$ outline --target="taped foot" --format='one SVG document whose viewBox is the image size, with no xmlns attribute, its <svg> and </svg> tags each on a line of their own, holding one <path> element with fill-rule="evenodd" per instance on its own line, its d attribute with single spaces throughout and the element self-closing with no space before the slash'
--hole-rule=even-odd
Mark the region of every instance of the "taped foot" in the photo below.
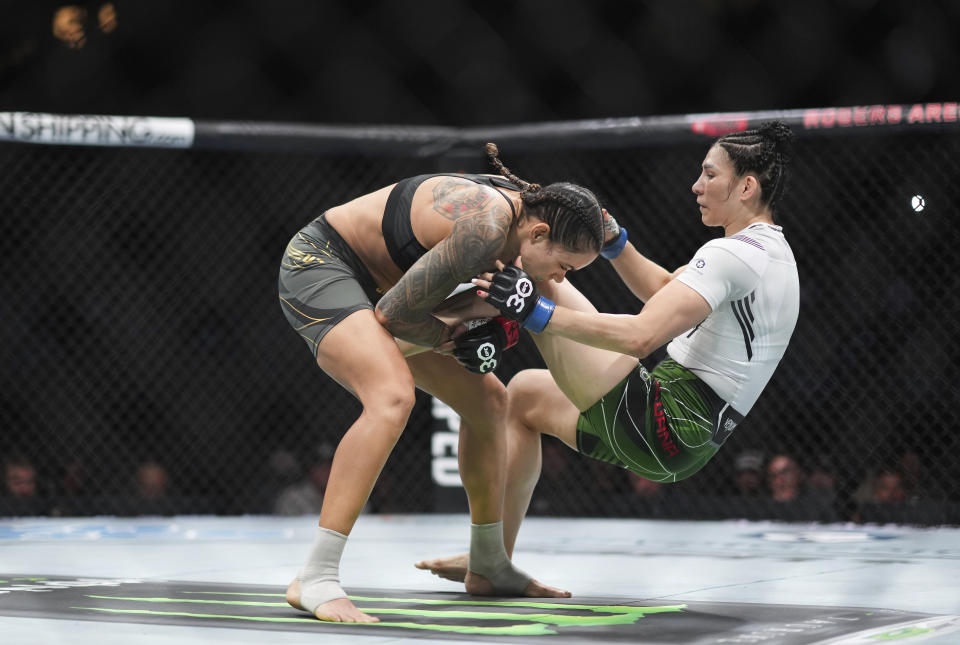
<svg viewBox="0 0 960 645">
<path fill-rule="evenodd" d="M 481 524 L 471 524 L 471 539 L 469 557 L 469 571 L 466 576 L 465 582 L 468 593 L 480 595 L 522 596 L 532 578 L 524 572 L 515 567 L 506 553 L 503 540 L 502 521 L 493 523 Z"/>
<path fill-rule="evenodd" d="M 414 564 L 415 567 L 422 570 L 429 570 L 432 574 L 444 579 L 456 582 L 465 582 L 469 558 L 468 553 L 464 553 L 458 555 L 421 561 Z"/>
<path fill-rule="evenodd" d="M 516 596 L 540 598 L 568 598 L 572 596 L 571 592 L 562 589 L 549 586 L 532 579 L 519 591 L 495 587 L 488 579 L 481 575 L 471 571 L 466 574 L 465 587 L 468 594 L 480 596 Z"/>
<path fill-rule="evenodd" d="M 293 608 L 311 613 L 320 620 L 330 622 L 340 622 L 363 623 L 379 622 L 379 619 L 360 611 L 346 595 L 319 604 L 311 611 L 305 607 L 302 600 L 300 579 L 294 579 L 286 590 L 286 600 Z"/>
</svg>

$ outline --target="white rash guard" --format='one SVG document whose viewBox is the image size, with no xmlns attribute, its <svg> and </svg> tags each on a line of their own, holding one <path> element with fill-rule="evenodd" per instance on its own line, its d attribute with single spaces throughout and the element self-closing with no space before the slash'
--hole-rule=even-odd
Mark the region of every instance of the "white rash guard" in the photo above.
<svg viewBox="0 0 960 645">
<path fill-rule="evenodd" d="M 768 382 L 785 351 L 797 321 L 799 310 L 799 280 L 794 256 L 779 227 L 758 222 L 729 237 L 712 240 L 701 247 L 676 279 L 697 291 L 710 305 L 712 313 L 697 326 L 673 339 L 666 348 L 670 357 L 692 371 L 743 416 L 747 414 Z"/>
</svg>

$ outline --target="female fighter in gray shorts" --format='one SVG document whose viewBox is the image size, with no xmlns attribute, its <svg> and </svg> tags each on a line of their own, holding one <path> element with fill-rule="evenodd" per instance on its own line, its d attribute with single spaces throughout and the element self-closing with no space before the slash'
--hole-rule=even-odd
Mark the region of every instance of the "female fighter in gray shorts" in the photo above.
<svg viewBox="0 0 960 645">
<path fill-rule="evenodd" d="M 510 177 L 452 174 L 414 176 L 330 209 L 293 236 L 283 258 L 278 282 L 283 311 L 322 369 L 361 401 L 364 411 L 343 436 L 336 451 L 319 521 L 320 529 L 306 564 L 287 590 L 288 603 L 327 621 L 371 622 L 376 619 L 356 609 L 339 584 L 339 561 L 347 538 L 387 458 L 405 426 L 414 401 L 415 385 L 449 404 L 461 417 L 461 475 L 469 500 L 471 520 L 471 573 L 466 578 L 467 592 L 479 594 L 567 595 L 541 584 L 513 567 L 504 550 L 501 524 L 505 467 L 506 389 L 491 371 L 510 339 L 510 321 L 492 321 L 457 338 L 457 360 L 428 350 L 449 340 L 453 329 L 433 315 L 434 309 L 462 282 L 522 255 L 535 279 L 562 281 L 567 271 L 581 268 L 595 259 L 603 243 L 602 212 L 592 192 L 568 182 L 541 186 Z M 494 148 L 487 148 L 493 164 L 506 174 Z"/>
</svg>

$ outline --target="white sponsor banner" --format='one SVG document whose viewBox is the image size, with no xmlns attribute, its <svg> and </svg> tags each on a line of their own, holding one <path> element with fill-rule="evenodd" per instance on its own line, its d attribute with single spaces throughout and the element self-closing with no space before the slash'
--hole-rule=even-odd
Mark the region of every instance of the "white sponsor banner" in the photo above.
<svg viewBox="0 0 960 645">
<path fill-rule="evenodd" d="M 195 125 L 191 119 L 158 117 L 89 115 L 72 115 L 26 112 L 0 112 L 0 140 L 45 144 L 187 148 L 193 144 Z"/>
</svg>

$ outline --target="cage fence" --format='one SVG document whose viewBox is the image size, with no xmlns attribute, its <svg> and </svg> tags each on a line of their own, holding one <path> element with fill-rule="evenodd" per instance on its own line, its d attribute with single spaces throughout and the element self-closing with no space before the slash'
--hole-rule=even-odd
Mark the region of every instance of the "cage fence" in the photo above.
<svg viewBox="0 0 960 645">
<path fill-rule="evenodd" d="M 6 477 L 0 515 L 273 513 L 283 492 L 307 485 L 361 409 L 353 397 L 321 372 L 281 314 L 275 286 L 280 257 L 291 234 L 329 207 L 419 172 L 486 171 L 481 140 L 495 136 L 508 167 L 532 182 L 572 181 L 592 188 L 642 252 L 667 268 L 682 266 L 702 243 L 719 234 L 701 225 L 690 189 L 713 134 L 681 118 L 656 127 L 630 122 L 614 132 L 579 123 L 484 131 L 370 129 L 311 144 L 309 131 L 275 124 L 270 134 L 216 124 L 204 130 L 217 144 L 184 149 L 0 143 L 0 354 L 0 448 Z M 944 122 L 930 127 L 814 127 L 799 117 L 792 120 L 798 136 L 789 189 L 777 215 L 799 263 L 801 315 L 787 354 L 757 405 L 715 458 L 696 476 L 676 484 L 656 485 L 543 440 L 544 468 L 530 510 L 545 515 L 671 518 L 731 518 L 936 524 L 960 522 L 960 482 L 956 448 L 958 328 L 953 303 L 958 273 L 953 251 L 960 194 L 960 129 Z M 367 506 L 371 513 L 460 512 L 467 499 L 456 482 L 456 415 L 420 392 L 417 404 Z M 641 306 L 604 261 L 570 277 L 601 311 L 635 314 Z M 544 366 L 531 341 L 525 337 L 498 372 L 504 382 L 521 369 Z M 789 501 L 777 501 L 770 492 L 771 469 L 788 464 L 799 493 Z M 28 467 L 36 474 L 37 494 L 18 496 L 15 479 Z M 754 124 L 762 115 L 742 115 L 742 124 Z M 662 350 L 645 360 L 650 367 L 664 354 Z"/>
</svg>

